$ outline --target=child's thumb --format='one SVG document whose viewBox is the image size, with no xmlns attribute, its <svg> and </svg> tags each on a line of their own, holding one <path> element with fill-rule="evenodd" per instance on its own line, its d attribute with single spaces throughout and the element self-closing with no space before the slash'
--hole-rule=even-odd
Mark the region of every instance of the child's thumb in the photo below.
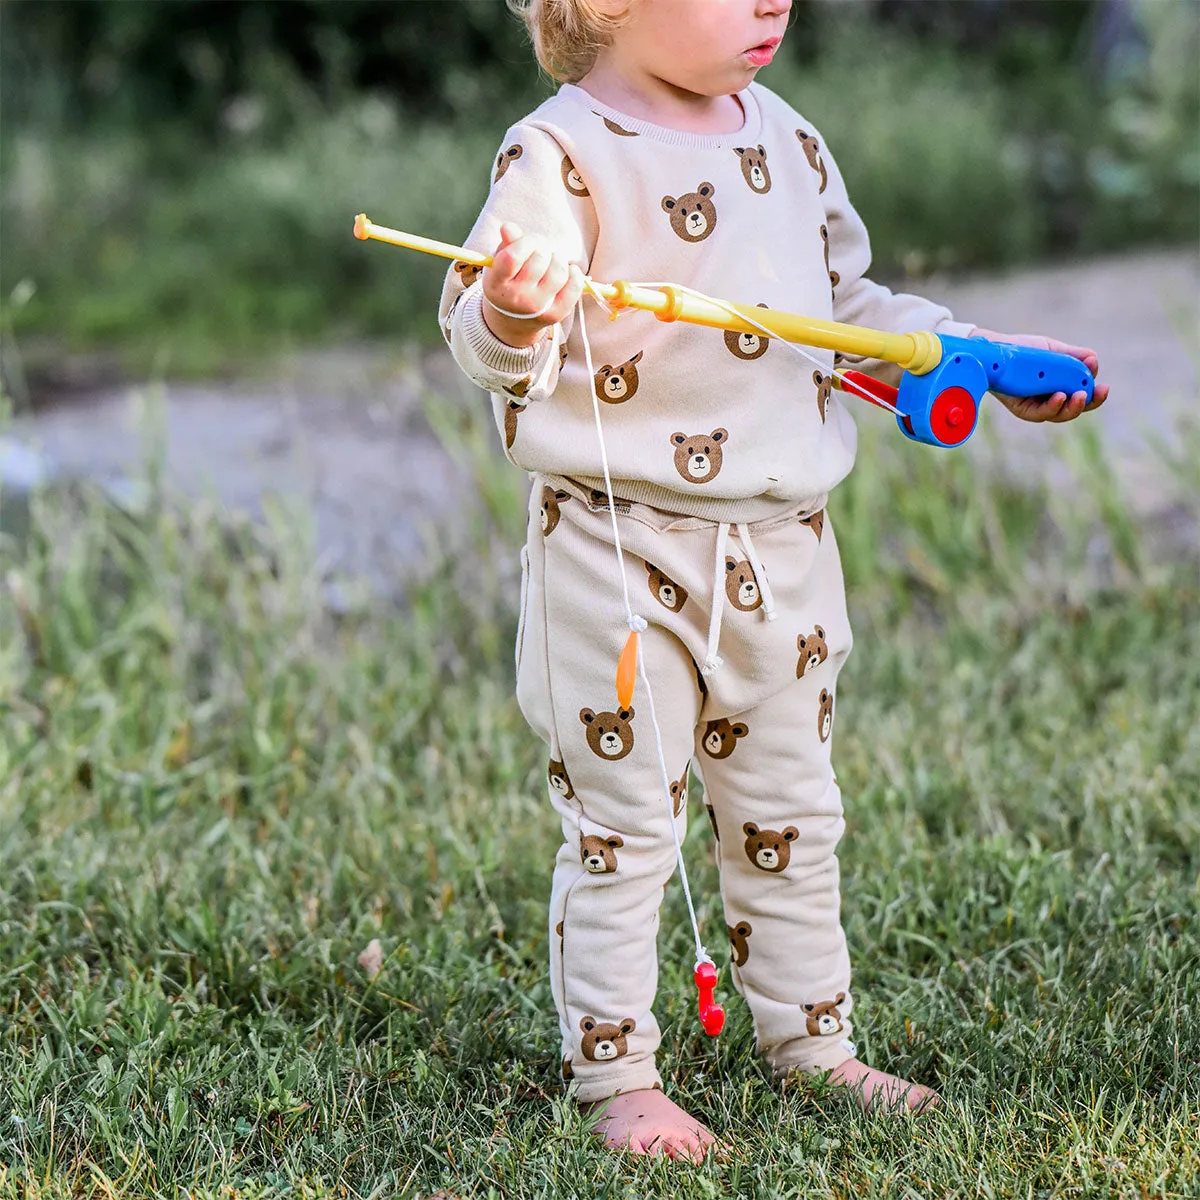
<svg viewBox="0 0 1200 1200">
<path fill-rule="evenodd" d="M 519 226 L 512 222 L 503 222 L 500 228 L 501 245 L 505 246 L 519 239 L 522 235 L 522 231 Z"/>
</svg>

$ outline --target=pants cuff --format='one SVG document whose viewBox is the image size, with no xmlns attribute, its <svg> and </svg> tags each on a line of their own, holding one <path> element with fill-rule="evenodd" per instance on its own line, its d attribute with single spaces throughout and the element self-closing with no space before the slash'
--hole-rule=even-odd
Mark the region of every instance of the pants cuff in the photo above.
<svg viewBox="0 0 1200 1200">
<path fill-rule="evenodd" d="M 834 1069 L 849 1059 L 856 1057 L 856 1047 L 848 1038 L 835 1041 L 814 1038 L 804 1039 L 790 1047 L 786 1058 L 772 1058 L 771 1067 L 777 1079 L 796 1071 L 815 1076 Z"/>
<path fill-rule="evenodd" d="M 588 1074 L 586 1079 L 579 1078 L 578 1074 L 567 1084 L 565 1090 L 567 1097 L 578 1103 L 587 1103 L 603 1100 L 621 1093 L 662 1087 L 662 1080 L 652 1061 L 625 1072 L 608 1072 L 598 1075 Z"/>
</svg>

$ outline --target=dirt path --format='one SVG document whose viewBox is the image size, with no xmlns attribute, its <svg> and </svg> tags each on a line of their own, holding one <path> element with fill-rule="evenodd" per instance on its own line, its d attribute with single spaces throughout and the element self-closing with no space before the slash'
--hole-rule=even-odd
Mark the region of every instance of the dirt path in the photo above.
<svg viewBox="0 0 1200 1200">
<path fill-rule="evenodd" d="M 150 431 L 158 421 L 168 480 L 189 495 L 210 495 L 228 507 L 261 513 L 264 497 L 274 495 L 314 517 L 322 567 L 329 574 L 369 575 L 386 586 L 409 573 L 422 558 L 422 530 L 437 526 L 440 541 L 451 541 L 470 497 L 469 480 L 432 433 L 421 398 L 437 392 L 454 403 L 474 403 L 477 399 L 444 350 L 423 355 L 418 362 L 397 351 L 351 348 L 297 358 L 270 383 L 204 386 L 167 384 L 163 389 L 101 388 L 19 419 L 0 438 L 0 478 L 11 499 L 43 477 L 95 479 L 122 495 L 134 490 Z M 1095 260 L 1078 266 L 1031 270 L 959 283 L 933 281 L 921 290 L 964 319 L 1001 331 L 1043 333 L 1096 348 L 1113 396 L 1094 418 L 1139 514 L 1154 514 L 1167 503 L 1162 473 L 1147 439 L 1147 429 L 1169 435 L 1185 411 L 1200 412 L 1200 255 L 1192 248 Z M 1054 447 L 1073 427 L 1023 424 L 989 401 L 983 418 L 1024 470 L 1064 478 Z M 985 455 L 975 439 L 958 453 Z"/>
</svg>

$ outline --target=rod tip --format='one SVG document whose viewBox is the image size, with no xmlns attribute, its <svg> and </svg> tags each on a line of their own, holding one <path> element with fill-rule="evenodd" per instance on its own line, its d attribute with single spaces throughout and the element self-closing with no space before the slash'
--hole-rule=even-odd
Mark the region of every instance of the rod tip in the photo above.
<svg viewBox="0 0 1200 1200">
<path fill-rule="evenodd" d="M 353 231 L 356 238 L 360 240 L 367 240 L 369 235 L 367 230 L 368 220 L 365 213 L 360 213 L 355 216 Z"/>
</svg>

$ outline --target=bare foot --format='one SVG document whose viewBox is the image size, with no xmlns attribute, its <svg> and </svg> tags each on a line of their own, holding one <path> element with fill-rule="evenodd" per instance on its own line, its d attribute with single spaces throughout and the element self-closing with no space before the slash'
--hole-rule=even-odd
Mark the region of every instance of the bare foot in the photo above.
<svg viewBox="0 0 1200 1200">
<path fill-rule="evenodd" d="M 868 1111 L 875 1107 L 887 1111 L 895 1111 L 907 1107 L 919 1113 L 940 1104 L 940 1095 L 931 1089 L 870 1067 L 855 1058 L 851 1058 L 841 1064 L 826 1077 L 828 1083 L 851 1088 L 855 1092 L 862 1107 Z"/>
<path fill-rule="evenodd" d="M 714 1135 L 667 1097 L 660 1088 L 624 1092 L 604 1100 L 579 1104 L 584 1114 L 601 1113 L 592 1131 L 602 1136 L 606 1147 L 650 1155 L 665 1154 L 671 1158 L 683 1158 L 697 1163 L 703 1160 L 706 1149 L 716 1143 Z"/>
</svg>

